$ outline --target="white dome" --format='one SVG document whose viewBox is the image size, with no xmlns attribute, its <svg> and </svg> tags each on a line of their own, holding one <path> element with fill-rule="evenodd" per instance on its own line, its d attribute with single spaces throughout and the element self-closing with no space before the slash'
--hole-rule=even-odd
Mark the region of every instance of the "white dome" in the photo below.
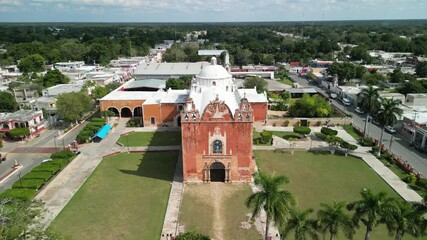
<svg viewBox="0 0 427 240">
<path fill-rule="evenodd" d="M 219 65 L 216 65 L 216 59 L 217 58 L 213 57 L 210 65 L 206 65 L 199 73 L 196 77 L 201 79 L 218 80 L 225 79 L 229 79 L 232 77 L 224 67 Z"/>
</svg>

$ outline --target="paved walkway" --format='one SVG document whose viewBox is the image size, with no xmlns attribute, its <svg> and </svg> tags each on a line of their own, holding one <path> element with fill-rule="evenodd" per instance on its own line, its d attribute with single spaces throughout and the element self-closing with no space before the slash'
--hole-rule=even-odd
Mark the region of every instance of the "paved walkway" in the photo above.
<svg viewBox="0 0 427 240">
<path fill-rule="evenodd" d="M 173 180 L 168 202 L 167 208 L 163 225 L 162 234 L 160 239 L 164 240 L 168 240 L 172 236 L 174 237 L 179 234 L 178 230 L 178 226 L 179 222 L 178 222 L 181 203 L 182 201 L 184 188 L 183 177 L 182 155 L 180 152 L 177 162 Z"/>
<path fill-rule="evenodd" d="M 48 227 L 49 225 L 69 201 L 98 165 L 101 161 L 103 156 L 120 150 L 120 147 L 115 144 L 121 134 L 124 130 L 125 120 L 121 120 L 118 126 L 108 134 L 106 138 L 100 143 L 87 144 L 79 149 L 81 153 L 43 189 L 38 194 L 35 199 L 43 201 L 45 205 L 45 210 L 39 220 L 41 226 Z M 103 144 L 101 148 L 99 144 Z"/>
</svg>

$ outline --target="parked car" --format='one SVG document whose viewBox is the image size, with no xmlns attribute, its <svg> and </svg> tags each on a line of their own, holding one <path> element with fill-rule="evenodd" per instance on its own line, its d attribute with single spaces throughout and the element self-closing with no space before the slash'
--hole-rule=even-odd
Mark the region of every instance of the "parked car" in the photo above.
<svg viewBox="0 0 427 240">
<path fill-rule="evenodd" d="M 361 107 L 356 107 L 355 110 L 355 112 L 360 114 L 364 114 L 363 110 L 361 109 L 359 108 Z"/>
<path fill-rule="evenodd" d="M 385 131 L 391 134 L 395 134 L 396 132 L 396 130 L 391 126 L 386 126 L 385 129 Z"/>
<path fill-rule="evenodd" d="M 330 98 L 335 99 L 337 98 L 337 95 L 333 93 L 331 93 L 329 94 Z"/>
<path fill-rule="evenodd" d="M 350 100 L 346 98 L 342 98 L 341 100 L 344 105 L 346 106 L 350 106 L 351 105 L 351 101 Z"/>
</svg>

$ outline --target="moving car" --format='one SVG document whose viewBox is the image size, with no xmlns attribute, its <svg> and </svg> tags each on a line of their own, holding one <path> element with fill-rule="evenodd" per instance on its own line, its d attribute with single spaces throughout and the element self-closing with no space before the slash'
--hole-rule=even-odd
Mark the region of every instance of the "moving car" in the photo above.
<svg viewBox="0 0 427 240">
<path fill-rule="evenodd" d="M 361 107 L 356 107 L 355 112 L 360 114 L 364 114 L 363 110 L 361 109 L 359 108 Z"/>
<path fill-rule="evenodd" d="M 385 129 L 385 131 L 391 134 L 395 134 L 396 132 L 396 130 L 391 126 L 386 126 Z"/>
</svg>

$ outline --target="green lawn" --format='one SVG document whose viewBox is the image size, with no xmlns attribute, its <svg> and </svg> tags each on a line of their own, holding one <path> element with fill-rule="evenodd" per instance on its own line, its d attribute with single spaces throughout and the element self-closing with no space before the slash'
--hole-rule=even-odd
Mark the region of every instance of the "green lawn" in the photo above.
<svg viewBox="0 0 427 240">
<path fill-rule="evenodd" d="M 132 133 L 126 136 L 124 135 L 119 138 L 118 142 L 126 146 L 134 147 L 141 146 L 162 146 L 181 145 L 181 132 L 138 132 Z"/>
<path fill-rule="evenodd" d="M 361 160 L 356 158 L 327 154 L 317 154 L 309 152 L 295 152 L 294 154 L 269 151 L 255 151 L 257 165 L 260 170 L 278 175 L 284 175 L 288 177 L 290 182 L 287 186 L 288 190 L 294 193 L 298 200 L 298 207 L 304 209 L 308 208 L 319 209 L 321 203 L 330 203 L 334 201 L 351 201 L 358 200 L 360 190 L 364 188 L 369 188 L 376 192 L 381 191 L 387 192 L 389 196 L 399 198 L 396 192 L 392 189 L 368 166 Z M 372 234 L 372 239 L 392 239 L 387 233 L 385 227 L 379 226 Z M 362 225 L 354 239 L 363 239 L 364 229 Z M 405 235 L 404 239 L 415 239 Z"/>
<path fill-rule="evenodd" d="M 302 136 L 298 133 L 293 132 L 289 131 L 272 131 L 273 135 L 283 138 L 285 137 L 285 138 L 289 136 L 296 137 L 300 137 Z"/>
<path fill-rule="evenodd" d="M 361 138 L 355 131 L 352 125 L 343 125 L 343 127 L 342 125 L 343 129 L 357 141 L 359 142 Z"/>
<path fill-rule="evenodd" d="M 238 240 L 242 239 L 255 240 L 262 239 L 262 236 L 258 233 L 253 224 L 249 223 L 250 211 L 245 205 L 245 201 L 252 192 L 250 186 L 246 184 L 233 184 L 213 183 L 211 184 L 198 184 L 186 185 L 183 200 L 181 207 L 180 218 L 179 222 L 187 231 L 192 230 L 208 235 L 213 239 L 217 239 Z"/>
<path fill-rule="evenodd" d="M 282 78 L 284 79 L 278 80 L 278 82 L 289 85 L 292 85 L 294 82 L 287 78 Z"/>
<path fill-rule="evenodd" d="M 81 240 L 88 239 L 93 240 L 100 239 L 159 239 L 166 209 L 178 152 L 158 152 L 143 154 L 139 153 L 121 154 L 104 159 L 56 218 L 50 227 L 63 234 Z"/>
</svg>

